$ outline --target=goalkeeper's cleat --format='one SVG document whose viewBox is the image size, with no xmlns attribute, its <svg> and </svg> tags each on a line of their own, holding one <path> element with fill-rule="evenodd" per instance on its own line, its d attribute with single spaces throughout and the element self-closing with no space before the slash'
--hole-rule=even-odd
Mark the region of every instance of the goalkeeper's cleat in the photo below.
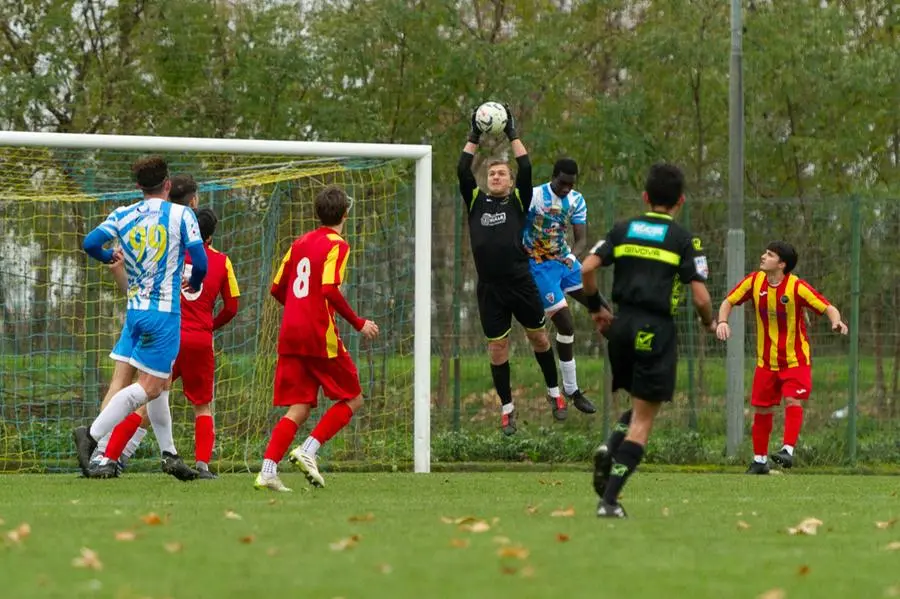
<svg viewBox="0 0 900 599">
<path fill-rule="evenodd" d="M 299 468 L 304 474 L 309 483 L 315 487 L 325 487 L 324 479 L 317 468 L 316 457 L 302 451 L 302 445 L 292 450 L 289 456 L 290 462 Z"/>
<path fill-rule="evenodd" d="M 120 473 L 124 472 L 127 467 L 128 459 L 130 458 L 128 458 L 123 455 L 117 461 L 118 468 Z"/>
<path fill-rule="evenodd" d="M 278 492 L 292 492 L 292 489 L 285 486 L 277 475 L 273 475 L 269 477 L 265 477 L 261 471 L 257 476 L 253 487 L 259 490 L 266 489 Z"/>
<path fill-rule="evenodd" d="M 102 457 L 98 462 L 92 462 L 89 467 L 88 472 L 88 477 L 104 479 L 118 477 L 119 471 L 117 462 Z"/>
<path fill-rule="evenodd" d="M 601 499 L 598 505 L 597 512 L 597 518 L 606 518 L 623 519 L 628 517 L 627 514 L 621 504 L 607 504 Z"/>
<path fill-rule="evenodd" d="M 786 449 L 782 448 L 779 452 L 770 454 L 769 457 L 772 461 L 779 465 L 784 469 L 788 469 L 792 468 L 793 464 L 793 457 Z"/>
<path fill-rule="evenodd" d="M 163 472 L 170 475 L 183 482 L 192 481 L 198 477 L 199 473 L 195 470 L 189 467 L 182 459 L 179 455 L 167 452 L 163 452 L 162 457 L 161 464 Z"/>
<path fill-rule="evenodd" d="M 591 414 L 596 413 L 596 408 L 593 403 L 584 396 L 580 389 L 567 396 L 572 402 L 576 409 L 584 413 Z"/>
<path fill-rule="evenodd" d="M 88 427 L 82 426 L 74 429 L 73 434 L 79 466 L 82 472 L 83 476 L 87 477 L 92 455 L 97 446 L 97 442 L 92 438 Z"/>
<path fill-rule="evenodd" d="M 765 475 L 769 474 L 770 470 L 768 463 L 758 462 L 754 460 L 747 469 L 746 474 L 761 475 Z"/>
<path fill-rule="evenodd" d="M 197 479 L 213 480 L 218 478 L 218 476 L 210 471 L 209 470 L 199 469 Z"/>
<path fill-rule="evenodd" d="M 611 453 L 606 444 L 602 444 L 595 450 L 593 458 L 594 467 L 593 476 L 593 487 L 598 496 L 602 498 L 605 493 L 606 486 L 608 483 L 613 461 Z"/>
<path fill-rule="evenodd" d="M 548 395 L 547 400 L 551 406 L 553 417 L 558 421 L 562 421 L 566 419 L 567 415 L 567 405 L 565 400 L 562 396 L 554 397 Z"/>
<path fill-rule="evenodd" d="M 502 414 L 501 419 L 501 428 L 504 435 L 509 436 L 514 435 L 517 431 L 516 424 L 516 420 L 515 411 L 507 413 Z"/>
</svg>

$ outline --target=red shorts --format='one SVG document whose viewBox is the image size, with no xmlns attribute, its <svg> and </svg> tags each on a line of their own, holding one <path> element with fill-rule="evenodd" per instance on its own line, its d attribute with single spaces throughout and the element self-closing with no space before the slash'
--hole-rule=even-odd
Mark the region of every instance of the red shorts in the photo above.
<svg viewBox="0 0 900 599">
<path fill-rule="evenodd" d="M 772 407 L 780 405 L 783 397 L 805 400 L 809 398 L 812 387 L 811 366 L 798 366 L 777 371 L 773 371 L 765 368 L 757 367 L 754 376 L 751 395 L 751 405 L 759 407 Z"/>
<path fill-rule="evenodd" d="M 181 377 L 184 395 L 194 405 L 207 405 L 213 401 L 215 362 L 212 340 L 196 340 L 189 337 L 183 337 L 172 372 L 172 382 Z"/>
<path fill-rule="evenodd" d="M 344 353 L 334 358 L 329 358 L 289 355 L 279 355 L 276 367 L 273 402 L 275 406 L 287 406 L 301 404 L 317 406 L 318 392 L 321 387 L 326 397 L 334 401 L 350 400 L 362 395 L 357 369 L 349 354 Z"/>
</svg>

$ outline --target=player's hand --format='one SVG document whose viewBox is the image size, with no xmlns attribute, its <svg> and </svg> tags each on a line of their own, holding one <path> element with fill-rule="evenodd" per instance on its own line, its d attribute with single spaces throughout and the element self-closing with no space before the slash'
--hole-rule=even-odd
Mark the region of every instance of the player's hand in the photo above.
<svg viewBox="0 0 900 599">
<path fill-rule="evenodd" d="M 504 104 L 504 108 L 506 109 L 507 117 L 507 122 L 504 128 L 504 132 L 510 142 L 519 138 L 516 126 L 516 122 L 514 117 L 510 109 L 508 104 Z"/>
<path fill-rule="evenodd" d="M 370 320 L 366 320 L 360 332 L 366 339 L 373 340 L 378 336 L 379 332 L 379 328 L 377 324 Z"/>
<path fill-rule="evenodd" d="M 482 133 L 477 124 L 476 117 L 477 107 L 472 110 L 470 121 L 470 130 L 468 136 L 467 141 L 474 144 L 478 144 Z"/>
<path fill-rule="evenodd" d="M 848 326 L 841 321 L 835 322 L 837 323 L 832 323 L 831 327 L 833 332 L 838 332 L 843 335 L 848 335 Z"/>
<path fill-rule="evenodd" d="M 716 336 L 719 340 L 724 341 L 728 339 L 731 335 L 731 331 L 730 327 L 727 322 L 723 322 L 715 323 L 714 321 L 713 325 L 715 326 L 714 332 Z"/>
<path fill-rule="evenodd" d="M 124 252 L 120 247 L 116 247 L 113 251 L 111 260 L 108 264 L 109 268 L 112 269 L 120 268 L 124 266 Z"/>
<path fill-rule="evenodd" d="M 598 332 L 605 335 L 611 326 L 613 320 L 613 316 L 611 312 L 605 308 L 601 308 L 600 312 L 591 313 L 591 317 L 597 327 Z"/>
<path fill-rule="evenodd" d="M 187 293 L 194 294 L 198 293 L 200 291 L 193 288 L 190 284 L 189 279 L 183 279 L 181 287 L 182 291 Z"/>
</svg>

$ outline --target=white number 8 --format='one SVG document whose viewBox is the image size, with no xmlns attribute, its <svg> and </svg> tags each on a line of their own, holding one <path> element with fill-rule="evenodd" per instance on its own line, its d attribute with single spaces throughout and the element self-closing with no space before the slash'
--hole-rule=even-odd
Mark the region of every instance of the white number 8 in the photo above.
<svg viewBox="0 0 900 599">
<path fill-rule="evenodd" d="M 310 269 L 310 261 L 306 256 L 298 262 L 296 270 L 296 277 L 293 284 L 293 292 L 296 298 L 300 299 L 306 297 L 309 293 Z"/>
</svg>

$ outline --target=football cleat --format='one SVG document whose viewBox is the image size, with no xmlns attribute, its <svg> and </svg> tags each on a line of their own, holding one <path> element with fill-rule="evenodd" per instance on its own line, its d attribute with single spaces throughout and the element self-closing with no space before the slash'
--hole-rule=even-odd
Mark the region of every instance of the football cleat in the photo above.
<svg viewBox="0 0 900 599">
<path fill-rule="evenodd" d="M 566 419 L 567 415 L 567 405 L 565 399 L 561 396 L 555 398 L 548 395 L 547 400 L 551 406 L 553 417 L 558 421 L 562 421 Z"/>
<path fill-rule="evenodd" d="M 294 449 L 289 455 L 290 462 L 299 468 L 304 474 L 309 483 L 315 487 L 325 487 L 324 479 L 319 472 L 317 465 L 316 458 L 302 451 L 302 446 Z"/>
<path fill-rule="evenodd" d="M 504 435 L 509 436 L 515 434 L 517 430 L 516 424 L 516 420 L 515 411 L 507 413 L 501 415 L 501 428 Z"/>
<path fill-rule="evenodd" d="M 594 467 L 593 476 L 593 487 L 598 496 L 602 498 L 604 495 L 607 483 L 608 483 L 612 466 L 612 456 L 606 444 L 602 444 L 595 450 L 593 458 Z"/>
<path fill-rule="evenodd" d="M 84 476 L 87 477 L 92 455 L 97 446 L 97 442 L 92 438 L 88 427 L 83 426 L 73 429 L 73 435 L 79 466 Z"/>
<path fill-rule="evenodd" d="M 792 468 L 793 464 L 793 457 L 786 449 L 782 448 L 779 452 L 770 454 L 769 457 L 772 461 L 779 465 L 784 469 L 788 469 Z"/>
<path fill-rule="evenodd" d="M 97 462 L 93 462 L 89 465 L 88 472 L 88 477 L 104 479 L 118 477 L 119 473 L 118 465 L 115 461 L 103 458 Z"/>
<path fill-rule="evenodd" d="M 192 481 L 198 477 L 199 473 L 185 464 L 180 456 L 163 451 L 161 464 L 163 472 L 172 476 L 183 482 Z"/>
<path fill-rule="evenodd" d="M 769 474 L 770 470 L 768 463 L 758 462 L 754 460 L 747 469 L 746 474 L 761 475 L 765 475 Z"/>
<path fill-rule="evenodd" d="M 198 469 L 198 474 L 197 479 L 213 480 L 218 478 L 218 476 L 210 471 L 202 469 Z"/>
<path fill-rule="evenodd" d="M 254 488 L 259 489 L 257 490 L 267 489 L 278 492 L 292 492 L 292 489 L 285 486 L 277 475 L 266 477 L 260 472 L 257 476 L 254 483 Z"/>
<path fill-rule="evenodd" d="M 567 396 L 572 402 L 576 409 L 584 413 L 591 414 L 596 413 L 596 408 L 593 403 L 584 396 L 580 389 Z"/>
<path fill-rule="evenodd" d="M 622 519 L 627 518 L 627 514 L 621 504 L 616 504 L 614 505 L 605 503 L 601 500 L 598 505 L 597 514 L 597 518 L 609 518 Z"/>
</svg>

